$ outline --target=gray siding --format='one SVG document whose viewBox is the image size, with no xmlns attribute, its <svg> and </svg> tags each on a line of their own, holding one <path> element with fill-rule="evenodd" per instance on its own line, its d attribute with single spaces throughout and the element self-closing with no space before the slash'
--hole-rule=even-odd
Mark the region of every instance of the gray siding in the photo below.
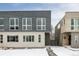
<svg viewBox="0 0 79 59">
<path fill-rule="evenodd" d="M 28 31 L 32 32 L 36 31 L 34 32 L 50 32 L 51 30 L 51 11 L 0 11 L 0 18 L 5 18 L 3 19 L 4 25 L 4 32 L 22 32 L 20 31 L 24 32 Z M 36 30 L 36 18 L 38 17 L 45 17 L 46 19 L 46 30 Z M 24 18 L 25 17 L 31 17 L 32 19 L 32 30 L 24 30 L 26 31 L 22 30 L 22 18 Z M 10 17 L 15 17 L 19 18 L 19 29 L 17 30 L 9 30 L 9 18 L 12 18 Z M 3 31 L 1 30 L 0 30 L 1 33 Z"/>
</svg>

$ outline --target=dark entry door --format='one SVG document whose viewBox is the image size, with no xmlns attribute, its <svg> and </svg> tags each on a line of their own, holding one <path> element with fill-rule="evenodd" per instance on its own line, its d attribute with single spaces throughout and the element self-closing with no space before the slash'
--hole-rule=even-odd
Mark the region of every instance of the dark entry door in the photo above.
<svg viewBox="0 0 79 59">
<path fill-rule="evenodd" d="M 69 35 L 69 40 L 68 38 L 69 42 L 69 45 L 71 45 L 71 35 Z"/>
<path fill-rule="evenodd" d="M 50 33 L 45 33 L 45 45 L 50 45 Z"/>
</svg>

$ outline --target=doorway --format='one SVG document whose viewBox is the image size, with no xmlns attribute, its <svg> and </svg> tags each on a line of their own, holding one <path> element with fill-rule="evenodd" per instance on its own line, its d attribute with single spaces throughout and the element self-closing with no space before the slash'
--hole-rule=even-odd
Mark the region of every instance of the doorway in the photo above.
<svg viewBox="0 0 79 59">
<path fill-rule="evenodd" d="M 45 33 L 45 45 L 50 45 L 50 33 Z"/>
<path fill-rule="evenodd" d="M 71 45 L 71 35 L 69 35 L 68 41 L 69 41 L 68 45 Z"/>
</svg>

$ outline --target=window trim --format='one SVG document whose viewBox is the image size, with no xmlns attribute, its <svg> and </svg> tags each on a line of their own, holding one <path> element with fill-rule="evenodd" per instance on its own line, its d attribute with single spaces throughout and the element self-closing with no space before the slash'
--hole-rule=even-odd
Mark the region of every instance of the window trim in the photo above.
<svg viewBox="0 0 79 59">
<path fill-rule="evenodd" d="M 32 18 L 28 18 L 31 20 L 31 25 L 29 25 L 27 24 L 28 16 L 27 18 L 23 18 L 22 19 L 22 30 L 26 30 L 30 30 L 29 29 L 27 29 L 27 25 L 28 26 L 31 26 L 31 30 L 30 28 L 31 31 L 32 29 Z M 23 22 L 24 19 L 25 19 L 26 24 L 24 25 Z M 26 29 L 23 29 L 23 26 L 25 26 L 26 27 Z"/>
<path fill-rule="evenodd" d="M 17 30 L 15 27 L 17 26 L 19 27 L 19 18 L 10 18 L 9 19 L 9 30 L 11 30 L 13 29 L 10 29 L 11 26 L 13 26 L 15 28 L 13 30 Z M 14 25 L 11 25 L 11 20 L 12 19 L 14 19 Z M 18 24 L 16 24 L 16 19 L 18 19 Z"/>
<path fill-rule="evenodd" d="M 36 18 L 36 30 L 42 30 L 46 30 L 46 23 L 46 18 L 40 17 L 42 18 Z M 38 25 L 38 20 L 41 20 L 41 25 Z M 41 29 L 38 29 L 38 26 L 41 26 Z M 43 22 L 45 19 L 45 25 L 44 25 L 43 24 Z M 45 27 L 45 29 L 43 29 L 43 25 L 44 27 Z"/>
<path fill-rule="evenodd" d="M 23 42 L 29 42 L 27 43 L 31 42 L 34 42 L 34 35 L 23 35 Z M 24 37 L 25 37 L 25 38 L 24 39 Z"/>
<path fill-rule="evenodd" d="M 77 19 L 79 22 L 79 18 L 76 17 L 74 18 L 71 18 L 71 22 L 72 22 L 72 19 L 73 19 L 74 23 L 74 25 L 71 25 L 71 23 L 70 24 L 70 29 L 72 30 L 79 30 L 78 26 L 79 27 L 78 23 L 76 26 L 75 23 L 76 25 L 77 20 L 76 22 Z M 72 29 L 71 28 L 73 27 L 73 29 Z"/>
<path fill-rule="evenodd" d="M 4 25 L 0 25 L 0 27 L 4 27 Z M 5 28 L 1 29 L 0 30 L 2 30 L 3 32 L 4 29 Z"/>
<path fill-rule="evenodd" d="M 4 24 L 3 24 L 1 25 L 0 26 L 3 27 L 4 27 Z M 6 19 L 4 18 L 0 18 L 1 19 Z M 0 30 L 4 30 L 5 29 L 0 29 Z"/>
</svg>

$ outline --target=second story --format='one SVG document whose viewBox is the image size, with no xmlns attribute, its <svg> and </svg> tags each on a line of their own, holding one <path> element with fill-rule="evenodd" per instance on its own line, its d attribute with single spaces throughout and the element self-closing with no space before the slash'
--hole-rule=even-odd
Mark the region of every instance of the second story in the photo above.
<svg viewBox="0 0 79 59">
<path fill-rule="evenodd" d="M 0 32 L 35 32 L 33 31 L 38 32 L 50 32 L 51 30 L 51 11 L 0 11 Z"/>
<path fill-rule="evenodd" d="M 79 32 L 79 12 L 66 12 L 64 17 L 62 18 L 61 22 L 60 26 L 61 24 L 60 28 L 61 26 L 61 33 L 66 32 Z"/>
</svg>

